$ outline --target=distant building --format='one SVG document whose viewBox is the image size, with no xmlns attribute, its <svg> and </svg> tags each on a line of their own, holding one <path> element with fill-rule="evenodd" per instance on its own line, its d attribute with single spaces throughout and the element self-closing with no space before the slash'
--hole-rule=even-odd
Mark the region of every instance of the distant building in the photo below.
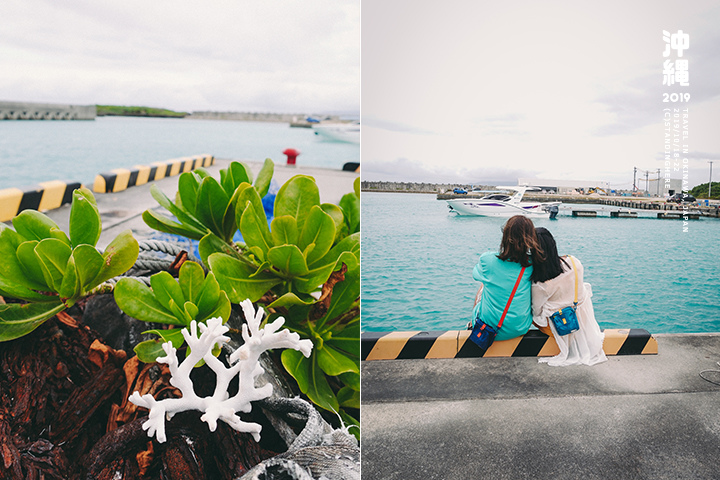
<svg viewBox="0 0 720 480">
<path fill-rule="evenodd" d="M 587 180 L 562 180 L 530 178 L 518 178 L 518 185 L 528 185 L 538 187 L 549 192 L 561 194 L 568 194 L 581 191 L 586 192 L 593 190 L 609 193 L 613 189 L 608 182 Z M 664 197 L 680 192 L 682 187 L 682 180 L 678 179 L 656 179 L 649 178 L 646 186 L 645 178 L 637 180 L 636 186 L 639 192 L 645 192 L 647 187 L 648 196 Z"/>
<path fill-rule="evenodd" d="M 587 180 L 561 180 L 549 179 L 527 178 L 518 178 L 518 185 L 528 185 L 540 188 L 547 191 L 562 194 L 570 194 L 581 190 L 586 192 L 592 189 L 601 189 L 609 194 L 611 188 L 607 182 Z"/>
</svg>

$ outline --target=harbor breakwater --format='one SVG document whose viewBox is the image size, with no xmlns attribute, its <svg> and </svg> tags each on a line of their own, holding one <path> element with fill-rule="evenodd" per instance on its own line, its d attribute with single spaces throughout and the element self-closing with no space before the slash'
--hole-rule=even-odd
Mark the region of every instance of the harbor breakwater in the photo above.
<svg viewBox="0 0 720 480">
<path fill-rule="evenodd" d="M 18 102 L 0 101 L 0 120 L 94 120 L 96 117 L 96 105 L 79 105 L 61 104 Z"/>
</svg>

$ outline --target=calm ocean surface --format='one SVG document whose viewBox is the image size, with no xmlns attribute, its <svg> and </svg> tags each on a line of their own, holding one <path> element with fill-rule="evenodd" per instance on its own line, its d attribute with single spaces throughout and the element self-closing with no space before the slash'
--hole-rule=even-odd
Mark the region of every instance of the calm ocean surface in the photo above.
<svg viewBox="0 0 720 480">
<path fill-rule="evenodd" d="M 356 144 L 322 141 L 311 129 L 290 127 L 285 123 L 122 117 L 99 117 L 94 121 L 0 121 L 0 189 L 12 187 L 24 188 L 46 180 L 76 181 L 91 184 L 97 174 L 116 168 L 126 168 L 186 156 L 207 153 L 219 158 L 262 161 L 269 157 L 277 164 L 286 163 L 286 156 L 281 153 L 287 148 L 294 148 L 302 152 L 297 160 L 298 165 L 334 168 L 341 168 L 345 162 L 359 162 L 360 148 Z"/>
<path fill-rule="evenodd" d="M 585 281 L 592 284 L 595 313 L 601 328 L 645 328 L 652 333 L 720 332 L 720 219 L 703 218 L 689 222 L 688 233 L 683 233 L 681 220 L 656 220 L 652 211 L 639 211 L 642 218 L 626 219 L 609 217 L 609 210 L 618 208 L 598 205 L 583 205 L 576 208 L 599 210 L 598 218 L 573 218 L 568 210 L 562 210 L 557 220 L 535 219 L 535 225 L 548 228 L 557 240 L 559 254 L 574 254 L 585 266 Z M 362 331 L 452 330 L 464 328 L 469 319 L 478 283 L 472 279 L 472 270 L 482 252 L 498 250 L 501 237 L 501 228 L 506 219 L 449 215 L 446 202 L 436 200 L 435 195 L 417 194 L 363 193 L 362 198 Z"/>
</svg>

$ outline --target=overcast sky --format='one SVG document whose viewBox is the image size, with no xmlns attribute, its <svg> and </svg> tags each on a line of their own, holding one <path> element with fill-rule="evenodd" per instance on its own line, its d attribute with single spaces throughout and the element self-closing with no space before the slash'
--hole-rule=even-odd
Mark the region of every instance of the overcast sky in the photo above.
<svg viewBox="0 0 720 480">
<path fill-rule="evenodd" d="M 0 9 L 0 100 L 87 104 L 143 105 L 189 111 L 204 110 L 304 113 L 317 112 L 360 112 L 360 0 L 283 0 L 265 1 L 243 0 L 115 0 L 110 2 L 93 0 L 1 0 Z"/>
<path fill-rule="evenodd" d="M 709 181 L 709 160 L 720 160 L 720 18 L 720 1 L 687 1 L 615 0 L 594 2 L 510 0 L 505 2 L 458 0 L 407 1 L 362 0 L 362 147 L 363 179 L 372 180 L 483 183 L 517 182 L 518 177 L 587 180 L 608 183 L 614 188 L 632 188 L 633 167 L 651 171 L 650 178 L 657 178 L 656 168 L 664 175 L 664 141 L 663 108 L 689 108 L 688 138 L 690 186 Z M 690 46 L 682 58 L 689 60 L 689 87 L 663 87 L 663 29 L 675 34 L 679 29 L 690 35 Z M 692 95 L 688 104 L 662 103 L 663 92 L 687 92 Z M 720 161 L 716 162 L 714 180 L 720 181 Z M 681 172 L 672 172 L 672 178 L 680 178 Z M 677 51 L 668 58 L 677 59 Z"/>
</svg>

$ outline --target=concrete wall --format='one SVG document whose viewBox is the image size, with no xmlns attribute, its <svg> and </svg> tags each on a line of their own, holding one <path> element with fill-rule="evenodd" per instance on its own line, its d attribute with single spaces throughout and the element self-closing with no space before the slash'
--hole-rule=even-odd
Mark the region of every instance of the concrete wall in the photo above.
<svg viewBox="0 0 720 480">
<path fill-rule="evenodd" d="M 94 120 L 96 116 L 96 109 L 95 105 L 91 105 L 83 106 L 79 105 L 14 102 L 0 101 L 0 120 Z"/>
</svg>

